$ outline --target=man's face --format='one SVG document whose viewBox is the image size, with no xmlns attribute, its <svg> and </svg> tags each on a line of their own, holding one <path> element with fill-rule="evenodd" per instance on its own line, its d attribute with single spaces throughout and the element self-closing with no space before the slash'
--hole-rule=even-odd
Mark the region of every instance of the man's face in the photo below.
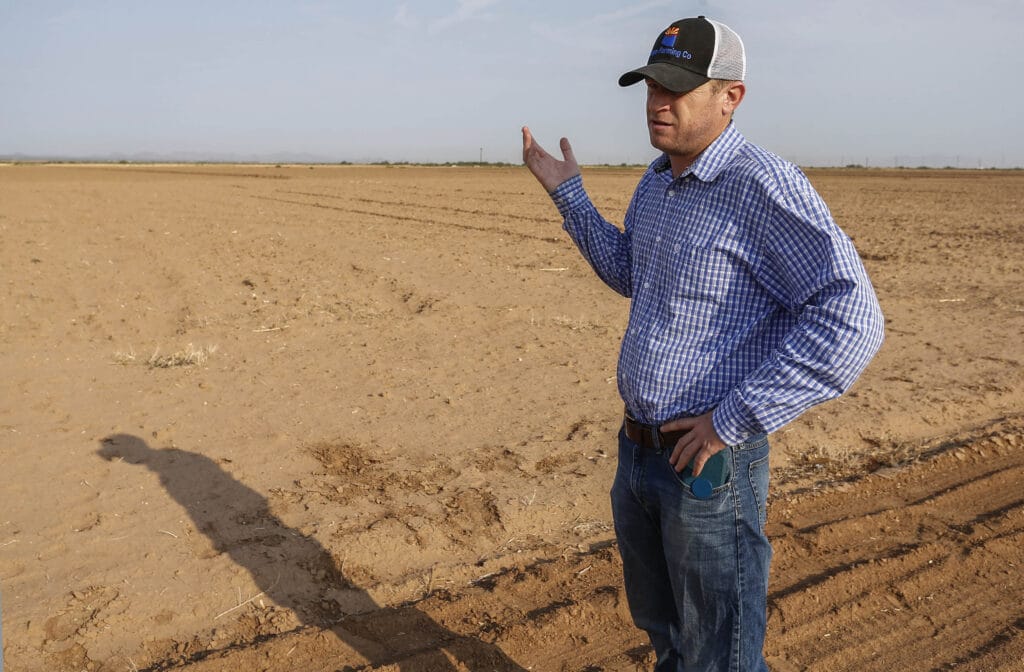
<svg viewBox="0 0 1024 672">
<path fill-rule="evenodd" d="M 647 78 L 647 119 L 651 144 L 656 148 L 667 153 L 670 158 L 681 161 L 687 166 L 718 136 L 729 122 L 731 110 L 726 111 L 728 88 L 716 92 L 714 82 L 708 82 L 684 94 L 674 93 Z"/>
</svg>

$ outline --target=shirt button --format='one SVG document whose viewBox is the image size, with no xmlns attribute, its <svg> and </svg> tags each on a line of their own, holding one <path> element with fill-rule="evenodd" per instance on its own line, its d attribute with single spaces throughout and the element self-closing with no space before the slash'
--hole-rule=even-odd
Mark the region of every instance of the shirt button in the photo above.
<svg viewBox="0 0 1024 672">
<path fill-rule="evenodd" d="M 643 286 L 645 289 L 649 289 L 650 288 L 650 284 L 649 282 L 645 282 L 644 281 Z"/>
<path fill-rule="evenodd" d="M 661 236 L 657 236 L 655 241 L 659 243 L 662 242 L 662 238 Z"/>
<path fill-rule="evenodd" d="M 681 250 L 681 246 L 680 244 L 676 244 L 675 246 L 674 244 L 674 251 L 676 252 L 680 252 Z"/>
<path fill-rule="evenodd" d="M 675 194 L 675 190 L 673 189 L 669 189 L 667 193 L 669 197 L 673 197 Z"/>
</svg>

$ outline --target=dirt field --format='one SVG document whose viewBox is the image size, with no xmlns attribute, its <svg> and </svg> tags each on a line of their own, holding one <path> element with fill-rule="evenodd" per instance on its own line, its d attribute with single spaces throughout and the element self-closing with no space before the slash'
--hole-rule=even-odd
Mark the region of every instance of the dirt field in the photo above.
<svg viewBox="0 0 1024 672">
<path fill-rule="evenodd" d="M 46 166 L 0 165 L 0 465 L 0 559 L 5 667 L 9 672 L 306 670 L 310 671 L 649 670 L 651 654 L 626 613 L 607 497 L 621 412 L 613 370 L 628 305 L 597 281 L 560 229 L 557 212 L 524 169 L 210 166 Z M 769 531 L 775 545 L 767 654 L 774 670 L 1024 671 L 1024 172 L 815 171 L 809 174 L 865 258 L 887 316 L 887 342 L 851 394 L 815 409 L 774 437 Z M 639 171 L 590 168 L 584 182 L 607 217 L 620 222 Z"/>
</svg>

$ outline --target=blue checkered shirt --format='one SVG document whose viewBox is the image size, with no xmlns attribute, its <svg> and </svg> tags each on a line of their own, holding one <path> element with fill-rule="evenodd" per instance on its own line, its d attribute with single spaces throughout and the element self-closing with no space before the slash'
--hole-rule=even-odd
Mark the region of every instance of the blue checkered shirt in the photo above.
<svg viewBox="0 0 1024 672">
<path fill-rule="evenodd" d="M 550 194 L 564 219 L 564 227 L 601 279 L 617 292 L 631 300 L 628 324 L 621 347 L 617 378 L 620 393 L 632 418 L 650 425 L 714 410 L 713 424 L 721 439 L 731 446 L 757 434 L 775 431 L 814 405 L 844 393 L 869 362 L 883 341 L 883 319 L 876 295 L 851 240 L 835 224 L 828 209 L 799 168 L 750 143 L 731 125 L 675 180 L 666 155 L 654 161 L 641 178 L 625 216 L 624 232 L 602 218 L 586 194 L 579 175 L 561 184 Z"/>
</svg>

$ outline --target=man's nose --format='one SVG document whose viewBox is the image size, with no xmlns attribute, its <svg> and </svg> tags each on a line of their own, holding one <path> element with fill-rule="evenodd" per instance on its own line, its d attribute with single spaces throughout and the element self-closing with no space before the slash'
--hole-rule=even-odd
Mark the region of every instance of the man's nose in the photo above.
<svg viewBox="0 0 1024 672">
<path fill-rule="evenodd" d="M 646 77 L 647 91 L 647 103 L 649 107 L 658 108 L 664 107 L 671 102 L 674 96 L 670 91 L 662 86 L 652 79 Z"/>
<path fill-rule="evenodd" d="M 671 97 L 666 92 L 658 91 L 652 91 L 648 98 L 648 106 L 653 110 L 661 109 L 667 107 L 671 101 Z"/>
</svg>

